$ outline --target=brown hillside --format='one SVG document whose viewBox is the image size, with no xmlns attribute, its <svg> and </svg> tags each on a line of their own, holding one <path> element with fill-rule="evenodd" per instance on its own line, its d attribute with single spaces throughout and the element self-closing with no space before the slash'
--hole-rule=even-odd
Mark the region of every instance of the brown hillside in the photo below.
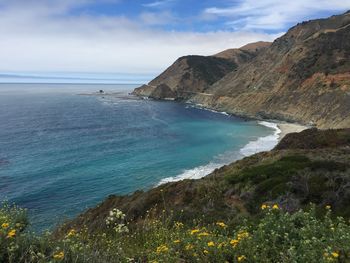
<svg viewBox="0 0 350 263">
<path fill-rule="evenodd" d="M 323 128 L 333 128 L 350 127 L 350 13 L 325 19 L 315 20 L 299 24 L 288 31 L 285 35 L 274 41 L 272 45 L 261 52 L 249 63 L 243 65 L 236 71 L 228 74 L 209 88 L 205 97 L 199 93 L 193 100 L 199 103 L 204 104 L 210 107 L 241 115 L 256 117 L 280 119 L 318 125 L 317 126 Z"/>
<path fill-rule="evenodd" d="M 259 42 L 245 46 L 244 49 L 230 49 L 212 56 L 185 56 L 180 58 L 162 73 L 148 84 L 135 89 L 133 93 L 134 95 L 143 96 L 159 99 L 172 98 L 182 100 L 190 98 L 198 93 L 204 93 L 213 84 L 229 73 L 236 69 L 241 65 L 249 61 L 259 53 L 264 48 L 269 44 L 266 42 Z M 171 89 L 171 92 L 167 87 L 165 91 L 161 90 L 167 86 Z M 161 86 L 163 83 L 165 86 Z"/>
</svg>

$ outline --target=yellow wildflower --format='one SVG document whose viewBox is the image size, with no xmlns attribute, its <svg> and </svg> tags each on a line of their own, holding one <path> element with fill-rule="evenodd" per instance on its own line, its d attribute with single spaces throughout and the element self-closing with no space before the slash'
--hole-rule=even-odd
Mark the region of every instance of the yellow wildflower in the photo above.
<svg viewBox="0 0 350 263">
<path fill-rule="evenodd" d="M 206 232 L 201 232 L 203 233 L 199 233 L 198 236 L 208 236 L 210 234 Z"/>
<path fill-rule="evenodd" d="M 17 230 L 13 229 L 12 230 L 11 229 L 7 235 L 7 238 L 12 238 L 16 236 L 16 231 Z"/>
<path fill-rule="evenodd" d="M 279 206 L 276 204 L 275 203 L 272 207 L 272 209 L 279 209 Z"/>
<path fill-rule="evenodd" d="M 325 207 L 328 211 L 329 209 L 330 211 L 331 207 L 330 205 L 326 205 Z"/>
<path fill-rule="evenodd" d="M 59 252 L 58 252 L 53 255 L 53 258 L 57 260 L 61 260 L 64 259 L 65 254 L 64 253 L 63 251 Z"/>
<path fill-rule="evenodd" d="M 160 245 L 162 246 L 158 246 L 156 250 L 156 254 L 157 252 L 158 254 L 167 252 L 169 249 L 166 245 Z"/>
<path fill-rule="evenodd" d="M 0 226 L 4 229 L 6 229 L 10 226 L 9 225 L 8 223 L 4 223 Z"/>
<path fill-rule="evenodd" d="M 180 243 L 182 241 L 178 240 L 175 240 L 172 242 L 176 243 Z"/>
<path fill-rule="evenodd" d="M 204 250 L 203 252 L 204 254 L 208 254 L 210 252 L 208 250 Z"/>
<path fill-rule="evenodd" d="M 197 229 L 193 229 L 192 231 L 191 229 L 191 235 L 195 234 L 201 231 Z"/>
<path fill-rule="evenodd" d="M 237 257 L 238 262 L 245 260 L 247 258 L 243 255 Z"/>
<path fill-rule="evenodd" d="M 214 245 L 216 244 L 212 241 L 211 241 L 207 243 L 208 247 L 216 246 Z"/>
<path fill-rule="evenodd" d="M 338 258 L 339 257 L 339 253 L 337 252 L 333 252 L 331 253 L 334 258 Z"/>
<path fill-rule="evenodd" d="M 223 228 L 226 228 L 228 226 L 223 222 L 218 222 L 215 224 Z"/>
<path fill-rule="evenodd" d="M 67 237 L 75 236 L 76 232 L 74 229 L 72 229 L 68 232 Z"/>
<path fill-rule="evenodd" d="M 189 250 L 193 249 L 193 245 L 191 244 L 189 244 L 185 246 L 185 250 Z"/>
<path fill-rule="evenodd" d="M 242 231 L 238 233 L 237 238 L 239 240 L 244 239 L 242 238 L 247 238 L 249 235 L 250 234 L 246 231 Z"/>
<path fill-rule="evenodd" d="M 262 210 L 264 210 L 268 208 L 269 207 L 265 204 L 264 203 L 261 207 Z"/>
<path fill-rule="evenodd" d="M 236 247 L 239 242 L 239 240 L 235 239 L 234 239 L 230 241 L 230 244 L 234 247 Z"/>
</svg>

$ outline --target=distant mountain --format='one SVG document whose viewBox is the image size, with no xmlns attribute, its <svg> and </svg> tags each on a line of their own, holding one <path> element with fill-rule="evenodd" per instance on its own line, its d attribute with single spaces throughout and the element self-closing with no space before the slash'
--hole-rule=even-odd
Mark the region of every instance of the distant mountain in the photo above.
<svg viewBox="0 0 350 263">
<path fill-rule="evenodd" d="M 232 67 L 225 68 L 213 77 L 212 69 L 200 70 L 201 74 L 192 74 L 185 86 L 181 81 L 172 81 L 174 76 L 186 74 L 183 68 L 175 67 L 176 63 L 152 82 L 157 85 L 167 84 L 173 92 L 172 96 L 178 99 L 183 99 L 222 111 L 244 116 L 258 118 L 271 118 L 316 125 L 321 128 L 337 128 L 350 127 L 350 12 L 325 19 L 313 20 L 301 23 L 293 27 L 283 36 L 275 40 L 272 44 L 261 42 L 248 45 L 237 50 L 233 49 L 224 51 L 213 56 L 233 63 Z M 142 88 L 134 94 L 142 94 Z M 189 91 L 188 96 L 180 95 Z M 191 70 L 191 67 L 183 67 L 187 70 Z M 206 77 L 211 81 L 205 81 Z"/>
<path fill-rule="evenodd" d="M 140 96 L 145 96 L 157 99 L 171 98 L 176 99 L 186 99 L 191 97 L 197 93 L 204 93 L 210 86 L 230 72 L 238 68 L 241 64 L 251 60 L 258 52 L 270 43 L 265 42 L 258 42 L 245 47 L 241 49 L 230 49 L 212 56 L 185 56 L 180 58 L 161 74 L 147 85 L 144 85 L 136 89 L 133 93 Z"/>
</svg>

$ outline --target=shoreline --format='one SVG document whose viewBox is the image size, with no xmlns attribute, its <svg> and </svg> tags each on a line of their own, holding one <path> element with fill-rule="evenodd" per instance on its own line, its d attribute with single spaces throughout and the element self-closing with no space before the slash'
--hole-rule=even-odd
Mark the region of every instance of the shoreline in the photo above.
<svg viewBox="0 0 350 263">
<path fill-rule="evenodd" d="M 281 131 L 281 132 L 279 135 L 278 142 L 282 140 L 287 134 L 296 132 L 300 132 L 306 129 L 312 128 L 310 127 L 305 125 L 294 123 L 280 123 L 279 122 L 278 127 Z"/>
<path fill-rule="evenodd" d="M 255 120 L 258 124 L 275 130 L 272 134 L 265 136 L 260 137 L 257 139 L 249 142 L 243 147 L 237 151 L 237 156 L 226 162 L 222 163 L 216 163 L 212 161 L 207 164 L 195 167 L 191 169 L 185 170 L 181 174 L 171 177 L 167 177 L 160 180 L 154 187 L 158 187 L 159 186 L 167 183 L 180 181 L 188 179 L 195 180 L 203 178 L 209 175 L 217 169 L 229 164 L 260 152 L 268 151 L 273 149 L 287 134 L 295 132 L 300 132 L 310 127 L 301 124 L 293 123 L 287 123 L 275 120 L 267 120 L 263 121 L 259 120 Z M 224 112 L 220 112 L 213 110 L 204 108 L 200 108 L 200 109 L 209 111 L 230 116 L 231 115 Z"/>
<path fill-rule="evenodd" d="M 300 132 L 311 127 L 297 123 L 289 123 L 284 121 L 271 119 L 261 119 L 248 117 L 244 117 L 205 107 L 203 104 L 184 103 L 184 106 L 212 112 L 218 114 L 246 119 L 247 120 L 254 121 L 258 124 L 274 130 L 273 133 L 266 136 L 258 137 L 257 139 L 250 141 L 240 149 L 223 153 L 228 155 L 228 157 L 220 161 L 214 159 L 208 163 L 188 169 L 184 170 L 180 174 L 173 176 L 164 178 L 157 182 L 154 186 L 155 187 L 171 182 L 181 181 L 187 179 L 200 179 L 210 174 L 217 169 L 229 164 L 260 152 L 269 151 L 273 149 L 287 134 L 295 132 Z M 135 97 L 140 98 L 136 95 L 127 94 L 126 98 Z M 110 94 L 102 94 L 107 97 L 112 95 Z"/>
</svg>

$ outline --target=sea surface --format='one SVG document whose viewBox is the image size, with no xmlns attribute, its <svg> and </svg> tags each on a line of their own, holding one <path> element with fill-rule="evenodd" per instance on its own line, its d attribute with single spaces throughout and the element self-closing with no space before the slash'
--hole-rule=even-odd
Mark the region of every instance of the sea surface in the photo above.
<svg viewBox="0 0 350 263">
<path fill-rule="evenodd" d="M 0 200 L 6 199 L 28 209 L 33 229 L 39 231 L 53 227 L 57 224 L 80 213 L 104 200 L 110 194 L 127 194 L 139 189 L 148 189 L 161 183 L 188 178 L 200 178 L 222 165 L 256 152 L 271 149 L 276 143 L 278 132 L 275 124 L 247 120 L 220 113 L 199 109 L 190 105 L 172 102 L 163 102 L 148 100 L 140 100 L 127 95 L 136 85 L 106 85 L 92 84 L 88 85 L 66 84 L 0 84 Z M 89 95 L 101 89 L 109 92 L 117 92 L 114 96 Z"/>
</svg>

